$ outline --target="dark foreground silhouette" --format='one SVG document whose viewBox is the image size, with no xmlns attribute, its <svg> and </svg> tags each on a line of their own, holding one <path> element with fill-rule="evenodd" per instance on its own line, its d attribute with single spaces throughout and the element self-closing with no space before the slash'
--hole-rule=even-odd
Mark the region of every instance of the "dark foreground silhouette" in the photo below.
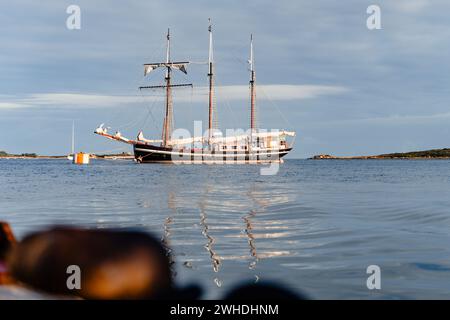
<svg viewBox="0 0 450 320">
<path fill-rule="evenodd" d="M 92 230 L 58 227 L 46 231 L 34 233 L 26 237 L 11 251 L 8 261 L 8 270 L 12 278 L 36 289 L 49 293 L 56 294 L 75 295 L 88 299 L 163 299 L 171 297 L 185 299 L 196 298 L 199 293 L 199 289 L 193 288 L 184 289 L 174 288 L 167 253 L 158 240 L 145 233 L 137 231 Z M 76 288 L 76 274 L 78 267 L 81 275 L 80 289 Z"/>
<path fill-rule="evenodd" d="M 11 281 L 8 276 L 7 271 L 6 261 L 8 252 L 12 250 L 16 243 L 16 240 L 12 231 L 8 223 L 0 221 L 0 285 L 10 283 Z"/>
<path fill-rule="evenodd" d="M 278 284 L 270 282 L 263 282 L 256 284 L 250 283 L 239 285 L 235 288 L 225 295 L 225 300 L 304 300 L 307 298 L 305 296 L 297 294 L 294 292 Z"/>
<path fill-rule="evenodd" d="M 0 234 L 0 266 L 3 266 L 3 278 L 0 274 L 3 284 L 14 284 L 28 287 L 43 293 L 66 296 L 75 296 L 87 299 L 173 299 L 177 300 L 200 299 L 202 291 L 195 285 L 180 289 L 174 285 L 168 252 L 157 239 L 146 233 L 138 231 L 128 231 L 55 227 L 48 230 L 30 234 L 17 244 L 8 225 L 3 222 Z M 224 298 L 233 300 L 264 299 L 301 299 L 305 298 L 274 283 L 262 283 L 260 284 L 245 284 L 232 289 Z"/>
</svg>

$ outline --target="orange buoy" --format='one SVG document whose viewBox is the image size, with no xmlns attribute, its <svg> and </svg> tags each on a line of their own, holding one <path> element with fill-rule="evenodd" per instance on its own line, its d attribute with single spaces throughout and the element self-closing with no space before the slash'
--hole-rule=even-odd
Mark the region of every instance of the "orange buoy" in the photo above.
<svg viewBox="0 0 450 320">
<path fill-rule="evenodd" d="M 77 153 L 74 155 L 73 162 L 75 164 L 89 164 L 90 156 L 90 155 L 91 154 L 87 153 L 79 152 L 81 153 Z"/>
</svg>

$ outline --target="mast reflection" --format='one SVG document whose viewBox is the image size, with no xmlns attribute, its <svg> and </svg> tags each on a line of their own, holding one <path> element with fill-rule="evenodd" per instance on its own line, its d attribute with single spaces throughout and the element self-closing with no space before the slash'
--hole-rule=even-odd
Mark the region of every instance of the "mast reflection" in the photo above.
<svg viewBox="0 0 450 320">
<path fill-rule="evenodd" d="M 255 243 L 255 238 L 253 234 L 252 218 L 254 218 L 256 214 L 256 211 L 252 210 L 247 215 L 243 217 L 244 223 L 245 221 L 245 226 L 244 231 L 247 236 L 250 249 L 250 254 L 253 259 L 252 260 L 249 264 L 249 269 L 253 270 L 254 269 L 256 268 L 256 264 L 258 263 L 259 259 Z"/>
<path fill-rule="evenodd" d="M 175 278 L 177 274 L 175 269 L 175 261 L 173 256 L 173 251 L 170 244 L 171 228 L 173 221 L 173 215 L 177 214 L 176 205 L 176 201 L 175 194 L 171 191 L 168 195 L 168 207 L 170 210 L 169 216 L 164 220 L 163 229 L 163 235 L 161 241 L 162 244 L 166 250 L 168 257 L 171 270 L 172 277 Z"/>
<path fill-rule="evenodd" d="M 204 183 L 181 190 L 175 184 L 167 194 L 165 205 L 168 213 L 163 222 L 163 233 L 162 242 L 170 254 L 170 261 L 173 272 L 176 266 L 173 246 L 177 247 L 178 254 L 182 256 L 179 250 L 183 251 L 192 252 L 186 262 L 179 261 L 183 266 L 192 270 L 198 265 L 204 264 L 209 265 L 214 273 L 212 278 L 205 280 L 214 282 L 216 287 L 221 287 L 225 275 L 222 264 L 228 260 L 236 262 L 240 261 L 244 262 L 244 268 L 250 271 L 257 282 L 262 275 L 258 267 L 260 260 L 281 256 L 290 255 L 292 252 L 273 246 L 273 242 L 290 235 L 290 226 L 285 224 L 270 212 L 274 206 L 279 207 L 289 203 L 291 199 L 289 195 L 274 188 L 267 190 L 256 183 L 244 186 L 227 183 L 218 184 L 214 178 L 208 176 Z M 203 246 L 203 250 L 199 251 L 197 246 Z M 272 239 L 269 245 L 267 239 Z M 200 237 L 200 244 L 196 241 Z"/>
</svg>

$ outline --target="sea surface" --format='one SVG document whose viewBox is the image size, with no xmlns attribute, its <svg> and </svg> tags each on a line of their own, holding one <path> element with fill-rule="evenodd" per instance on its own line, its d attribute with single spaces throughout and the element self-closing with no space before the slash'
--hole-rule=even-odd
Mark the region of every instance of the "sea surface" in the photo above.
<svg viewBox="0 0 450 320">
<path fill-rule="evenodd" d="M 200 284 L 204 289 L 203 298 L 220 298 L 234 286 L 243 282 L 275 281 L 315 299 L 383 299 L 450 298 L 450 160 L 286 160 L 275 176 L 260 175 L 261 167 L 256 165 L 237 165 L 233 166 L 142 164 L 121 160 L 111 161 L 95 160 L 86 166 L 76 166 L 65 160 L 4 160 L 0 161 L 0 219 L 10 222 L 18 237 L 53 224 L 81 225 L 93 228 L 141 228 L 156 235 L 172 248 L 177 285 Z M 381 268 L 381 290 L 368 290 L 366 283 L 369 276 L 366 271 L 370 264 Z"/>
</svg>

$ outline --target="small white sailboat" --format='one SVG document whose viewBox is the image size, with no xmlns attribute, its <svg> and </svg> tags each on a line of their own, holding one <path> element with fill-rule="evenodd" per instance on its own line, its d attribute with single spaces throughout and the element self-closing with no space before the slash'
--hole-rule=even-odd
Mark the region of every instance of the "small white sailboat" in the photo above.
<svg viewBox="0 0 450 320">
<path fill-rule="evenodd" d="M 74 159 L 74 120 L 72 123 L 72 139 L 71 148 L 71 152 L 67 157 L 68 160 L 73 161 Z"/>
<path fill-rule="evenodd" d="M 73 120 L 72 127 L 72 137 L 71 152 L 67 157 L 68 160 L 75 164 L 89 164 L 90 160 L 90 154 L 88 153 L 81 152 L 75 153 L 74 148 L 74 122 Z"/>
</svg>

